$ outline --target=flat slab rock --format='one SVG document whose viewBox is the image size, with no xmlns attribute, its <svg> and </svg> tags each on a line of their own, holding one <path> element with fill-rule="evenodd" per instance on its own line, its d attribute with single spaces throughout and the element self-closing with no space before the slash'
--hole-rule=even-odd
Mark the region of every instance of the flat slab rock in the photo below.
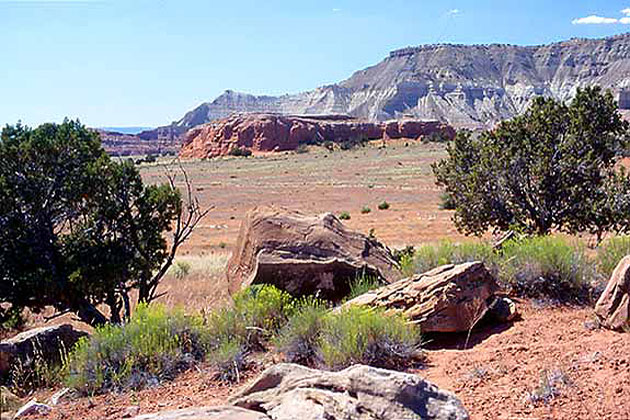
<svg viewBox="0 0 630 420">
<path fill-rule="evenodd" d="M 618 264 L 612 274 L 607 286 L 595 305 L 595 312 L 604 327 L 615 330 L 623 330 L 630 327 L 630 256 L 625 256 Z"/>
<path fill-rule="evenodd" d="M 47 361 L 51 363 L 59 362 L 61 355 L 63 351 L 69 351 L 72 347 L 80 338 L 88 335 L 87 333 L 76 329 L 71 324 L 64 324 L 35 328 L 21 333 L 9 339 L 0 342 L 0 379 L 8 374 L 13 364 L 19 361 L 24 367 L 28 368 L 33 359 L 35 352 Z"/>
<path fill-rule="evenodd" d="M 271 420 L 267 415 L 258 412 L 235 407 L 224 406 L 226 407 L 206 407 L 190 408 L 151 414 L 136 416 L 131 420 Z"/>
<path fill-rule="evenodd" d="M 401 280 L 366 293 L 349 301 L 344 305 L 368 305 L 374 307 L 385 308 L 390 311 L 404 314 L 410 321 L 419 324 L 422 332 L 466 332 L 483 318 L 495 299 L 495 294 L 499 289 L 497 282 L 480 261 L 456 265 L 445 265 L 415 276 Z"/>
<path fill-rule="evenodd" d="M 371 275 L 389 283 L 401 277 L 398 265 L 388 248 L 373 238 L 348 229 L 331 213 L 314 216 L 309 216 L 281 209 L 263 207 L 254 209 L 247 214 L 241 226 L 236 248 L 228 264 L 227 273 L 231 293 L 253 284 L 271 284 L 296 296 L 319 293 L 321 297 L 333 300 L 341 300 L 350 290 L 350 283 L 361 274 Z"/>
<path fill-rule="evenodd" d="M 385 419 L 408 420 L 464 420 L 470 417 L 455 395 L 438 387 L 416 375 L 359 365 L 353 366 L 338 372 L 321 371 L 293 364 L 278 364 L 264 371 L 258 379 L 230 399 L 230 403 L 236 406 L 264 413 L 273 420 L 326 420 L 330 419 L 347 420 L 377 420 Z"/>
</svg>

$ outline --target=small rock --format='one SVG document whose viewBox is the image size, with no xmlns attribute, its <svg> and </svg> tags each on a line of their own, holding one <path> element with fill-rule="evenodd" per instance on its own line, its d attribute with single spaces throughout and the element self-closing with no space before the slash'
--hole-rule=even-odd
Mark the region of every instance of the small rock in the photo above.
<svg viewBox="0 0 630 420">
<path fill-rule="evenodd" d="M 18 410 L 13 419 L 21 418 L 19 417 L 30 415 L 45 415 L 49 414 L 52 409 L 49 405 L 37 402 L 34 398 Z"/>
<path fill-rule="evenodd" d="M 55 406 L 59 403 L 61 399 L 67 395 L 68 395 L 71 390 L 69 390 L 71 389 L 66 387 L 57 392 L 50 397 L 49 402 L 50 406 Z"/>
<path fill-rule="evenodd" d="M 139 414 L 140 408 L 139 406 L 130 406 L 126 408 L 124 413 L 122 417 L 125 418 L 131 418 L 136 416 Z"/>
</svg>

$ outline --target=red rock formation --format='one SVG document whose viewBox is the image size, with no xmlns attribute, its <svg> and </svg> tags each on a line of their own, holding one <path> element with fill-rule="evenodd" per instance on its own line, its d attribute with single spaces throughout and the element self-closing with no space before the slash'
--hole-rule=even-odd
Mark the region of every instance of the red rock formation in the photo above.
<svg viewBox="0 0 630 420">
<path fill-rule="evenodd" d="M 448 138 L 453 138 L 455 134 L 453 127 L 434 121 L 405 120 L 380 123 L 366 122 L 342 115 L 318 116 L 287 116 L 275 114 L 238 114 L 225 119 L 192 128 L 185 136 L 180 156 L 193 158 L 206 158 L 226 155 L 236 148 L 244 148 L 261 152 L 295 150 L 300 144 L 315 144 L 327 141 L 339 143 L 350 140 L 363 139 L 371 140 L 384 138 L 389 139 L 407 138 L 416 139 L 436 133 L 440 133 Z"/>
</svg>

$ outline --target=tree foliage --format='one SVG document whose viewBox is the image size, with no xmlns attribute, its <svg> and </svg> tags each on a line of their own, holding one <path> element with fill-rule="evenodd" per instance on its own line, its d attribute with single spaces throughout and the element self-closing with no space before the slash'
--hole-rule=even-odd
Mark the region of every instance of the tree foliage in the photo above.
<svg viewBox="0 0 630 420">
<path fill-rule="evenodd" d="M 586 231 L 601 236 L 602 232 L 628 230 L 630 213 L 630 183 L 625 172 L 616 165 L 621 154 L 628 146 L 628 123 L 621 118 L 611 92 L 603 92 L 598 86 L 579 90 L 568 105 L 550 98 L 537 97 L 525 113 L 501 124 L 495 129 L 476 136 L 466 131 L 459 132 L 456 138 L 447 148 L 448 157 L 432 166 L 438 185 L 443 186 L 455 208 L 454 220 L 459 230 L 469 234 L 480 234 L 491 228 L 498 230 L 516 229 L 524 232 L 542 234 L 557 230 L 573 233 Z"/>
<path fill-rule="evenodd" d="M 156 298 L 159 281 L 172 263 L 177 247 L 184 241 L 204 214 L 188 192 L 188 204 L 184 204 L 180 190 L 175 187 L 173 175 L 168 177 L 170 183 L 159 185 L 144 185 L 139 173 L 131 161 L 117 162 L 110 159 L 101 146 L 98 134 L 87 129 L 78 122 L 65 120 L 62 124 L 45 124 L 33 129 L 20 125 L 4 127 L 0 143 L 0 265 L 0 300 L 6 313 L 28 307 L 36 311 L 51 305 L 61 312 L 74 312 L 84 321 L 94 325 L 119 321 L 130 315 L 130 292 L 136 289 L 139 302 L 150 302 Z M 102 304 L 109 306 L 109 319 L 96 308 Z M 168 243 L 164 235 L 169 231 L 173 236 Z"/>
</svg>

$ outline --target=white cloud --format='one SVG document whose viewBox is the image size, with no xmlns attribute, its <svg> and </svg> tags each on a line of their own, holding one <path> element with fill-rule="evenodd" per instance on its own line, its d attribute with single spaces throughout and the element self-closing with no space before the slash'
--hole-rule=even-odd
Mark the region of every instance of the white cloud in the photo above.
<svg viewBox="0 0 630 420">
<path fill-rule="evenodd" d="M 455 8 L 456 9 L 452 9 L 447 12 L 447 14 L 453 16 L 451 15 L 456 15 L 461 13 L 461 11 L 459 9 Z"/>
<path fill-rule="evenodd" d="M 621 10 L 621 13 L 627 16 L 630 16 L 630 7 L 628 8 L 624 8 L 626 9 Z"/>
<path fill-rule="evenodd" d="M 624 24 L 630 24 L 630 16 L 626 16 L 628 17 L 624 17 L 620 19 L 619 18 L 619 23 Z"/>
<path fill-rule="evenodd" d="M 614 24 L 620 22 L 618 19 L 605 17 L 594 15 L 590 15 L 590 16 L 574 19 L 571 24 Z"/>
<path fill-rule="evenodd" d="M 339 8 L 334 8 L 333 7 L 332 12 L 336 13 L 341 11 L 341 9 Z"/>
</svg>

